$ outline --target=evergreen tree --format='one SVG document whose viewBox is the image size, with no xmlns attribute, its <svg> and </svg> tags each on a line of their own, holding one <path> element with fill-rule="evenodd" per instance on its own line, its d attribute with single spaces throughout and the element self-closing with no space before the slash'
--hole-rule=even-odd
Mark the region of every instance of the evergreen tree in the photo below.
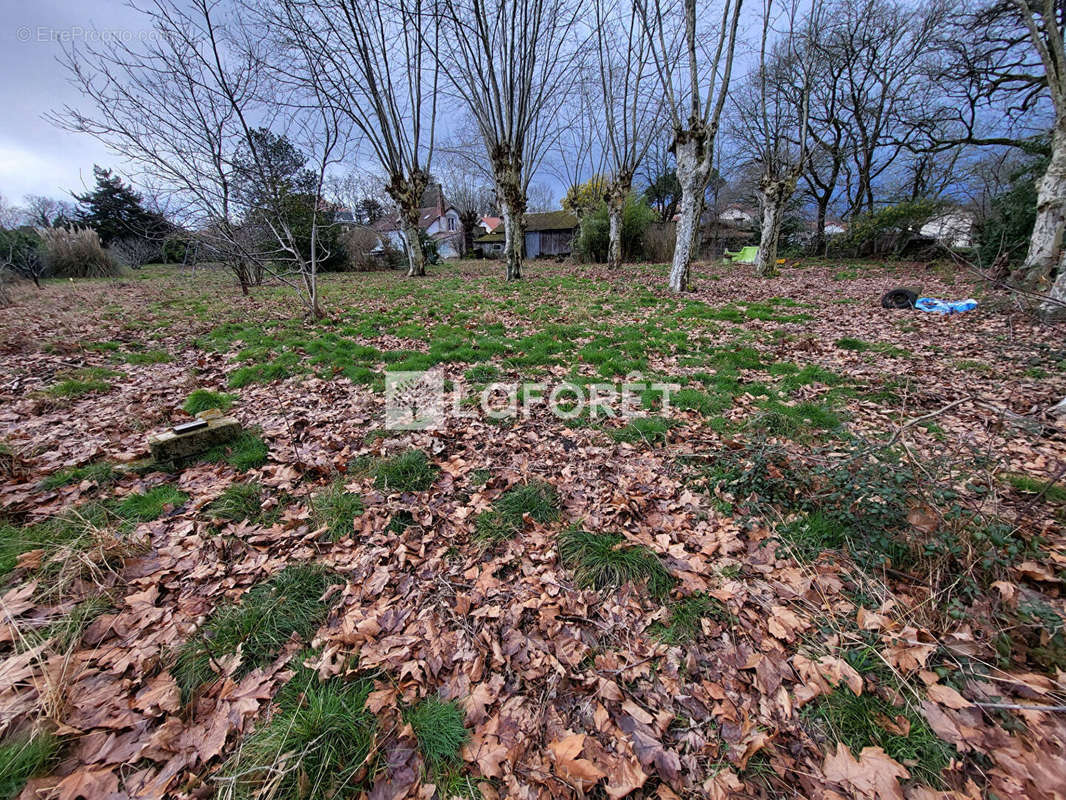
<svg viewBox="0 0 1066 800">
<path fill-rule="evenodd" d="M 109 169 L 94 165 L 95 186 L 90 192 L 73 195 L 79 206 L 75 214 L 75 221 L 96 231 L 104 247 L 108 247 L 118 240 L 133 238 L 162 241 L 171 228 L 163 215 L 145 208 L 142 196 Z"/>
</svg>

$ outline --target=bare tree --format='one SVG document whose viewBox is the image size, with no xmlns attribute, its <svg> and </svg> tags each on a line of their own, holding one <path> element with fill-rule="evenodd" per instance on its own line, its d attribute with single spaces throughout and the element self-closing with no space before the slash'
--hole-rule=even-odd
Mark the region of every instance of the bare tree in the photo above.
<svg viewBox="0 0 1066 800">
<path fill-rule="evenodd" d="M 1062 246 L 1066 224 L 1066 44 L 1066 0 L 995 0 L 980 11 L 975 19 L 996 49 L 983 54 L 983 65 L 988 71 L 986 92 L 1010 91 L 1021 106 L 1031 108 L 1042 94 L 1049 97 L 1053 116 L 1050 134 L 1050 158 L 1044 174 L 1037 184 L 1037 215 L 1027 255 L 1019 276 L 1026 283 L 1037 286 L 1051 284 L 1049 293 L 1040 306 L 1040 314 L 1048 319 L 1066 317 L 1066 252 Z"/>
<path fill-rule="evenodd" d="M 504 222 L 506 271 L 507 280 L 521 279 L 522 271 L 525 214 L 530 181 L 543 160 L 558 125 L 554 107 L 573 81 L 577 50 L 573 41 L 581 8 L 571 0 L 435 0 L 442 27 L 440 60 L 454 92 L 462 99 L 474 119 L 489 162 Z"/>
<path fill-rule="evenodd" d="M 60 200 L 40 195 L 29 194 L 24 196 L 23 200 L 26 213 L 29 219 L 29 224 L 40 227 L 49 227 L 62 226 L 74 218 L 74 205 L 68 201 Z"/>
<path fill-rule="evenodd" d="M 657 91 L 649 91 L 649 84 L 653 82 L 651 42 L 641 33 L 637 9 L 633 4 L 622 5 L 614 0 L 595 0 L 595 18 L 599 88 L 599 100 L 603 108 L 604 151 L 611 171 L 606 194 L 609 225 L 608 266 L 619 267 L 622 257 L 621 239 L 622 217 L 625 201 L 631 192 L 636 171 L 662 128 L 661 111 L 662 103 Z"/>
<path fill-rule="evenodd" d="M 63 60 L 92 110 L 69 107 L 50 118 L 63 127 L 92 135 L 142 169 L 143 176 L 174 196 L 188 229 L 195 231 L 205 251 L 230 266 L 246 295 L 266 270 L 300 291 L 309 314 L 318 316 L 316 236 L 312 233 L 310 255 L 301 248 L 289 217 L 289 208 L 276 197 L 263 208 L 247 208 L 234 193 L 235 155 L 242 146 L 250 151 L 253 168 L 261 172 L 265 166 L 255 132 L 281 110 L 301 126 L 317 128 L 315 163 L 324 165 L 331 162 L 342 134 L 336 119 L 317 109 L 281 98 L 266 74 L 261 32 L 247 30 L 240 15 L 230 13 L 216 0 L 156 0 L 138 9 L 156 35 L 134 43 L 108 39 L 67 51 Z"/>
<path fill-rule="evenodd" d="M 313 85 L 324 100 L 346 114 L 373 151 L 387 179 L 386 188 L 399 210 L 409 264 L 408 276 L 425 276 L 425 259 L 420 240 L 421 200 L 430 182 L 438 95 L 438 63 L 433 54 L 439 45 L 437 18 L 423 0 L 281 0 L 276 11 L 270 12 L 272 27 L 281 32 L 282 43 L 302 53 L 310 67 L 297 78 Z"/>
<path fill-rule="evenodd" d="M 814 82 L 815 39 L 823 23 L 819 0 L 802 9 L 797 2 L 790 3 L 783 15 L 784 31 L 774 32 L 775 14 L 773 0 L 764 0 L 759 63 L 737 99 L 736 129 L 743 148 L 749 152 L 755 165 L 759 167 L 758 193 L 762 216 L 760 244 L 755 270 L 758 275 L 768 277 L 776 274 L 776 261 L 785 207 L 792 197 L 806 162 L 811 89 Z"/>
<path fill-rule="evenodd" d="M 27 214 L 24 209 L 12 204 L 2 195 L 0 195 L 0 229 L 9 229 L 17 227 L 23 223 Z"/>
<path fill-rule="evenodd" d="M 719 23 L 698 27 L 697 0 L 683 0 L 680 18 L 673 7 L 660 0 L 633 0 L 651 49 L 673 128 L 677 178 L 681 189 L 680 214 L 676 232 L 676 241 L 669 279 L 670 290 L 681 292 L 689 286 L 690 266 L 699 232 L 706 188 L 713 171 L 715 142 L 731 79 L 740 13 L 743 0 L 723 0 Z M 714 16 L 700 14 L 699 22 Z"/>
</svg>

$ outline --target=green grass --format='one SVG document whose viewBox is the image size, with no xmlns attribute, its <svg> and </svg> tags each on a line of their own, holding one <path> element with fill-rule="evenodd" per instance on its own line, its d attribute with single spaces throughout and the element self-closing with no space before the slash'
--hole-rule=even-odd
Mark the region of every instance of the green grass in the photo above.
<svg viewBox="0 0 1066 800">
<path fill-rule="evenodd" d="M 143 494 L 139 493 L 132 494 L 123 499 L 116 507 L 117 514 L 127 520 L 137 522 L 145 522 L 155 520 L 163 514 L 167 506 L 179 507 L 188 500 L 188 496 L 170 485 L 162 485 L 151 489 Z"/>
<path fill-rule="evenodd" d="M 576 583 L 579 587 L 599 589 L 616 588 L 627 582 L 644 582 L 651 594 L 658 597 L 666 596 L 673 584 L 673 579 L 657 555 L 646 547 L 639 545 L 627 545 L 625 537 L 617 534 L 589 532 L 574 526 L 560 534 L 558 542 L 559 557 L 563 565 L 573 571 Z"/>
<path fill-rule="evenodd" d="M 53 652 L 64 653 L 79 644 L 86 628 L 98 617 L 113 608 L 114 604 L 110 597 L 102 594 L 89 597 L 76 604 L 70 612 L 38 628 L 27 633 L 27 644 L 32 646 L 50 639 Z"/>
<path fill-rule="evenodd" d="M 624 426 L 619 428 L 608 428 L 607 431 L 611 438 L 618 442 L 633 443 L 644 443 L 650 445 L 657 443 L 665 443 L 668 431 L 675 426 L 675 422 L 666 418 L 653 416 L 635 418 Z"/>
<path fill-rule="evenodd" d="M 53 560 L 55 555 L 65 548 L 76 550 L 90 545 L 94 539 L 95 528 L 107 526 L 114 518 L 105 504 L 94 502 L 66 509 L 58 515 L 45 521 L 22 527 L 7 523 L 0 523 L 0 578 L 15 569 L 18 558 L 22 553 L 41 548 L 45 551 L 41 567 L 35 573 L 44 578 L 56 572 L 60 566 Z"/>
<path fill-rule="evenodd" d="M 55 736 L 41 732 L 30 735 L 9 735 L 0 742 L 0 800 L 11 800 L 17 796 L 30 778 L 46 774 L 57 760 L 60 745 Z"/>
<path fill-rule="evenodd" d="M 923 718 L 906 706 L 897 708 L 868 691 L 857 697 L 849 688 L 840 687 L 803 711 L 802 716 L 809 724 L 823 729 L 830 741 L 841 741 L 857 755 L 864 747 L 874 746 L 881 747 L 889 757 L 906 764 L 912 775 L 919 783 L 936 786 L 940 785 L 940 771 L 949 764 L 954 748 L 937 738 Z M 876 723 L 880 714 L 891 719 L 903 715 L 911 725 L 906 736 L 890 732 Z"/>
<path fill-rule="evenodd" d="M 125 353 L 120 356 L 124 361 L 132 365 L 146 365 L 164 363 L 169 362 L 173 360 L 170 354 L 163 350 L 156 349 L 142 351 Z"/>
<path fill-rule="evenodd" d="M 435 694 L 425 698 L 407 712 L 406 719 L 414 730 L 423 758 L 431 768 L 438 768 L 450 762 L 457 762 L 459 758 L 459 751 L 469 738 L 470 734 L 465 725 L 463 712 L 456 702 L 443 700 Z"/>
<path fill-rule="evenodd" d="M 243 520 L 250 520 L 257 523 L 265 520 L 262 507 L 263 497 L 262 486 L 257 482 L 236 482 L 229 485 L 217 498 L 207 505 L 204 512 L 210 517 L 232 522 L 237 522 Z"/>
<path fill-rule="evenodd" d="M 237 673 L 238 678 L 273 661 L 294 634 L 304 640 L 309 639 L 325 620 L 331 606 L 321 599 L 330 585 L 344 582 L 341 577 L 319 565 L 306 563 L 290 565 L 269 579 L 250 588 L 237 604 L 226 604 L 216 609 L 197 633 L 179 649 L 173 673 L 186 700 L 216 676 L 215 665 L 240 650 L 242 657 Z"/>
<path fill-rule="evenodd" d="M 54 384 L 46 389 L 46 393 L 55 398 L 73 398 L 92 393 L 101 393 L 108 392 L 112 388 L 110 383 L 104 380 L 90 379 L 66 378 Z"/>
<path fill-rule="evenodd" d="M 205 389 L 198 389 L 189 394 L 182 408 L 191 415 L 195 415 L 201 412 L 211 409 L 217 409 L 224 412 L 230 409 L 236 397 L 235 395 L 216 392 Z"/>
<path fill-rule="evenodd" d="M 1003 476 L 1007 483 L 1014 489 L 1022 494 L 1036 495 L 1043 492 L 1043 499 L 1047 502 L 1057 504 L 1066 503 L 1066 486 L 1059 484 L 1052 484 L 1030 476 L 1013 473 L 1009 473 Z"/>
<path fill-rule="evenodd" d="M 226 462 L 241 472 L 261 466 L 267 462 L 269 453 L 269 448 L 259 435 L 252 431 L 244 431 L 232 440 L 210 449 L 202 456 L 203 460 L 210 462 Z"/>
<path fill-rule="evenodd" d="M 311 506 L 318 526 L 326 528 L 326 536 L 334 542 L 353 534 L 355 518 L 364 512 L 363 499 L 357 494 L 347 492 L 343 478 L 339 478 L 323 490 L 311 497 Z"/>
<path fill-rule="evenodd" d="M 412 449 L 393 457 L 376 460 L 372 466 L 375 487 L 384 492 L 408 492 L 423 491 L 430 488 L 435 481 L 440 469 L 430 462 L 428 457 L 423 451 Z"/>
<path fill-rule="evenodd" d="M 533 481 L 507 489 L 495 502 L 492 509 L 480 513 L 475 522 L 477 539 L 487 542 L 499 541 L 515 536 L 523 527 L 526 514 L 537 523 L 546 524 L 559 518 L 559 501 L 558 494 L 553 485 L 544 481 Z"/>
<path fill-rule="evenodd" d="M 819 512 L 815 512 L 777 527 L 777 536 L 786 546 L 786 550 L 800 560 L 806 562 L 814 561 L 823 551 L 842 549 L 849 543 L 849 531 L 841 522 Z"/>
<path fill-rule="evenodd" d="M 267 722 L 258 726 L 244 741 L 222 771 L 220 786 L 233 780 L 234 798 L 260 797 L 267 791 L 270 797 L 312 800 L 359 796 L 372 788 L 377 771 L 374 758 L 377 735 L 376 717 L 363 707 L 374 683 L 365 677 L 349 680 L 339 676 L 320 682 L 315 670 L 299 665 L 294 676 L 278 695 L 278 710 Z"/>
<path fill-rule="evenodd" d="M 51 490 L 84 481 L 88 481 L 103 486 L 117 480 L 117 475 L 112 464 L 108 462 L 97 462 L 79 467 L 65 468 L 45 477 L 40 484 L 42 489 Z"/>
<path fill-rule="evenodd" d="M 666 644 L 677 645 L 686 643 L 697 637 L 701 631 L 701 620 L 706 617 L 721 619 L 728 619 L 728 613 L 721 602 L 703 593 L 697 593 L 670 604 L 668 617 L 666 623 L 658 623 L 650 628 L 651 633 Z"/>
<path fill-rule="evenodd" d="M 832 410 L 824 405 L 809 401 L 788 405 L 777 400 L 771 399 L 762 403 L 763 411 L 754 418 L 751 424 L 772 434 L 786 436 L 794 436 L 811 430 L 828 431 L 838 428 L 841 424 L 840 417 Z"/>
</svg>

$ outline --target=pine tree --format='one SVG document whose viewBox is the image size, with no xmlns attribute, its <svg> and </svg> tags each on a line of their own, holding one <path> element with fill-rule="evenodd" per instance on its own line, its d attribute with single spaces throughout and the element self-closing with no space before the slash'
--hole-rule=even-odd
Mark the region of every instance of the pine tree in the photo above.
<svg viewBox="0 0 1066 800">
<path fill-rule="evenodd" d="M 161 241 L 171 229 L 162 214 L 144 208 L 142 196 L 109 169 L 94 165 L 95 187 L 90 191 L 80 195 L 74 194 L 78 207 L 75 217 L 77 223 L 97 231 L 103 245 L 107 247 L 119 240 L 133 238 Z"/>
</svg>

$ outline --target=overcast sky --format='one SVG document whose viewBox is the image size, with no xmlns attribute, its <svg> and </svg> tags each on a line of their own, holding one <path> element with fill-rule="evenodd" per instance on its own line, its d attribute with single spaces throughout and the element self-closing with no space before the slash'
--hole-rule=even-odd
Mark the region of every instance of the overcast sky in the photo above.
<svg viewBox="0 0 1066 800">
<path fill-rule="evenodd" d="M 93 163 L 121 168 L 121 162 L 91 137 L 63 131 L 41 118 L 46 112 L 77 101 L 78 93 L 68 83 L 64 69 L 56 60 L 62 49 L 61 40 L 84 37 L 94 30 L 106 35 L 130 35 L 138 23 L 137 15 L 129 9 L 124 0 L 0 0 L 0 108 L 0 193 L 11 202 L 19 204 L 26 193 L 38 194 L 69 200 L 69 192 L 92 184 Z"/>
</svg>

